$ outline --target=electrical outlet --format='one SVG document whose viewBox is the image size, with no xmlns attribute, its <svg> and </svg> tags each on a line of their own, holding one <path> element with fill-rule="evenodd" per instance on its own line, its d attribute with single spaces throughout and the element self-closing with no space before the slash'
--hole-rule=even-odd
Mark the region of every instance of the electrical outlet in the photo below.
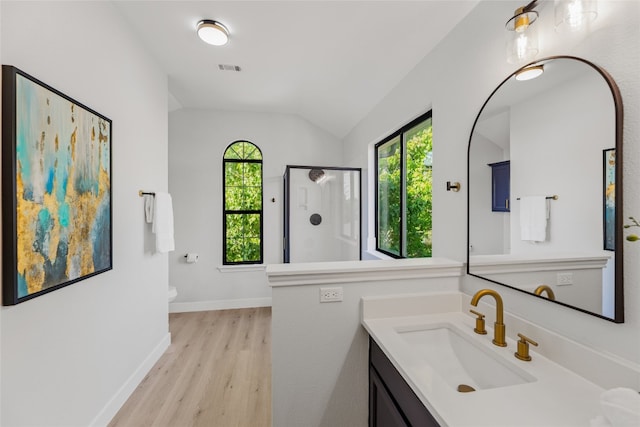
<svg viewBox="0 0 640 427">
<path fill-rule="evenodd" d="M 557 285 L 559 286 L 572 285 L 573 283 L 573 274 L 570 272 L 567 272 L 563 273 L 557 273 Z"/>
<path fill-rule="evenodd" d="M 338 302 L 343 300 L 343 287 L 334 287 L 332 288 L 320 288 L 320 303 L 333 302 Z"/>
</svg>

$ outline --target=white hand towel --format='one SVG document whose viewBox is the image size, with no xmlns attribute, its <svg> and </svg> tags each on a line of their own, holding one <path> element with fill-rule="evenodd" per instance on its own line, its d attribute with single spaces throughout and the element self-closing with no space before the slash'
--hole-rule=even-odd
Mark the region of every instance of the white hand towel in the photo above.
<svg viewBox="0 0 640 427">
<path fill-rule="evenodd" d="M 636 427 L 640 425 L 640 394 L 634 390 L 626 388 L 615 388 L 602 393 L 600 401 L 601 406 L 604 416 L 613 427 Z"/>
<path fill-rule="evenodd" d="M 172 203 L 171 195 L 167 193 L 156 192 L 155 196 L 154 217 L 152 230 L 156 236 L 156 252 L 165 253 L 175 249 L 174 236 L 174 227 Z"/>
<path fill-rule="evenodd" d="M 144 195 L 144 203 L 145 217 L 146 223 L 153 223 L 154 215 L 154 205 L 155 203 L 153 195 Z"/>
<path fill-rule="evenodd" d="M 521 239 L 525 241 L 544 242 L 546 239 L 547 217 L 547 205 L 545 196 L 530 196 L 528 197 L 521 197 L 520 202 L 520 219 Z"/>
</svg>

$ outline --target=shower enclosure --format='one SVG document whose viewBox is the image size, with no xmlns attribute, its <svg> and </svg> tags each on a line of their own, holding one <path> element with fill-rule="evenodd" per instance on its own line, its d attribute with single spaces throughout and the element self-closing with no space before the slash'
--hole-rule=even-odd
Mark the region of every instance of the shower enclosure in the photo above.
<svg viewBox="0 0 640 427">
<path fill-rule="evenodd" d="M 361 216 L 361 168 L 322 167 L 312 166 L 295 166 L 287 165 L 284 177 L 284 263 L 361 260 L 360 226 Z"/>
</svg>

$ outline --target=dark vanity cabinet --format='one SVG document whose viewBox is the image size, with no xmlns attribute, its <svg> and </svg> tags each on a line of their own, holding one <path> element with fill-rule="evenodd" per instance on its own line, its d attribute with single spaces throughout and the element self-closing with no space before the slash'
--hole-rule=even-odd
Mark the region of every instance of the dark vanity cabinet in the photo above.
<svg viewBox="0 0 640 427">
<path fill-rule="evenodd" d="M 409 426 L 422 427 L 439 427 L 439 425 L 412 390 L 376 343 L 370 337 L 369 356 L 369 427 L 405 427 Z"/>
<path fill-rule="evenodd" d="M 510 161 L 503 161 L 501 162 L 494 163 L 487 165 L 492 168 L 492 212 L 510 212 Z"/>
</svg>

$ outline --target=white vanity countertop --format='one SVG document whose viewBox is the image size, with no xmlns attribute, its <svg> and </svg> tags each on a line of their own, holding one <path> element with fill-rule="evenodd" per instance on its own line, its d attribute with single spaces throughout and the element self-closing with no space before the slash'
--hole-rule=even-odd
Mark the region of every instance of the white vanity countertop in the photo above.
<svg viewBox="0 0 640 427">
<path fill-rule="evenodd" d="M 424 311 L 431 314 L 417 314 L 420 298 L 413 297 L 405 311 L 406 315 L 398 315 L 399 299 L 389 301 L 397 307 L 385 307 L 384 298 L 363 299 L 362 324 L 430 412 L 444 426 L 589 426 L 591 420 L 600 414 L 600 396 L 604 389 L 543 356 L 536 352 L 534 347 L 529 348 L 533 360 L 527 363 L 513 357 L 517 347 L 515 340 L 507 338 L 507 347 L 498 347 L 492 344 L 493 332 L 491 323 L 487 325 L 488 335 L 480 335 L 473 333 L 474 319 L 460 311 L 460 298 L 453 294 L 434 294 L 424 306 Z M 469 393 L 460 393 L 447 383 L 422 360 L 400 336 L 396 330 L 437 323 L 446 323 L 454 326 L 476 342 L 494 353 L 497 359 L 531 375 L 536 381 L 516 385 L 480 390 Z"/>
</svg>

